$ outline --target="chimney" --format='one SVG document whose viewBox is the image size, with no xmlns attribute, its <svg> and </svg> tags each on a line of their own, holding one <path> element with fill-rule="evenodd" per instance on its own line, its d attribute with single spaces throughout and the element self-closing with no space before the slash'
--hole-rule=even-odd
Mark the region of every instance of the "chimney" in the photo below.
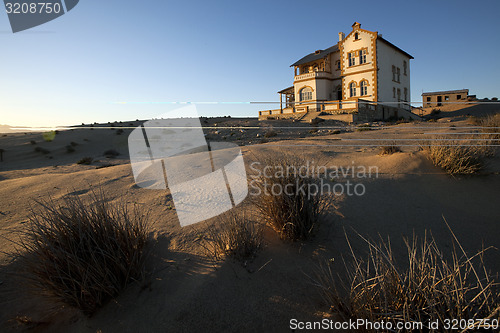
<svg viewBox="0 0 500 333">
<path fill-rule="evenodd" d="M 343 32 L 339 32 L 338 36 L 339 34 L 339 42 L 340 42 L 345 38 L 345 34 Z"/>
</svg>

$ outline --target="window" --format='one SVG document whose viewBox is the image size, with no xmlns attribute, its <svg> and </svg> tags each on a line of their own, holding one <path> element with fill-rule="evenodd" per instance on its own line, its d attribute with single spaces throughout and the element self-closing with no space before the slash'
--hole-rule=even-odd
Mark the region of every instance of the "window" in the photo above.
<svg viewBox="0 0 500 333">
<path fill-rule="evenodd" d="M 427 102 L 430 102 L 431 101 L 431 97 L 427 97 Z"/>
<path fill-rule="evenodd" d="M 360 95 L 363 96 L 367 95 L 367 81 L 364 80 L 360 82 Z"/>
<path fill-rule="evenodd" d="M 398 66 L 397 71 L 397 82 L 400 82 L 400 69 Z"/>
<path fill-rule="evenodd" d="M 408 89 L 406 88 L 404 88 L 404 101 L 408 101 Z"/>
<path fill-rule="evenodd" d="M 359 39 L 359 34 L 357 33 L 356 32 L 354 36 L 356 41 L 357 40 Z"/>
<path fill-rule="evenodd" d="M 314 73 L 315 72 L 318 72 L 319 70 L 318 65 L 315 64 L 313 68 Z"/>
<path fill-rule="evenodd" d="M 350 93 L 350 97 L 352 97 L 356 96 L 356 84 L 355 82 L 351 82 L 349 86 Z"/>
<path fill-rule="evenodd" d="M 355 64 L 355 54 L 352 52 L 348 54 L 349 67 L 350 66 L 354 66 Z"/>
<path fill-rule="evenodd" d="M 360 50 L 359 53 L 359 64 L 363 64 L 366 63 L 366 50 Z"/>
<path fill-rule="evenodd" d="M 392 80 L 395 81 L 396 81 L 396 68 L 393 64 L 392 69 Z"/>
<path fill-rule="evenodd" d="M 302 88 L 299 93 L 300 101 L 312 100 L 312 89 L 309 87 L 304 87 L 306 88 Z"/>
<path fill-rule="evenodd" d="M 457 100 L 461 100 L 461 95 L 457 95 Z"/>
<path fill-rule="evenodd" d="M 444 100 L 445 98 L 445 101 L 449 101 L 449 96 L 445 96 Z"/>
<path fill-rule="evenodd" d="M 401 100 L 401 91 L 398 87 L 397 92 L 397 99 L 399 103 Z"/>
<path fill-rule="evenodd" d="M 336 62 L 336 66 L 337 70 L 340 70 L 341 68 L 340 60 L 337 60 Z"/>
<path fill-rule="evenodd" d="M 407 62 L 405 61 L 403 61 L 403 74 L 406 75 L 407 75 Z"/>
<path fill-rule="evenodd" d="M 397 88 L 393 87 L 393 98 L 396 98 L 396 89 Z"/>
</svg>

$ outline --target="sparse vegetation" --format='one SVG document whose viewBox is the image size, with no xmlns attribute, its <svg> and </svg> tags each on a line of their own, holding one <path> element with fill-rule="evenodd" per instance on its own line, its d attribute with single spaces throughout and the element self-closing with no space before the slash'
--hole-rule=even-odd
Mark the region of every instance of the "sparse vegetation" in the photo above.
<svg viewBox="0 0 500 333">
<path fill-rule="evenodd" d="M 480 119 L 479 126 L 482 126 L 481 131 L 484 133 L 490 133 L 490 135 L 488 135 L 489 139 L 494 140 L 496 145 L 499 142 L 495 140 L 500 140 L 500 113 L 498 113 L 494 115 L 490 115 Z"/>
<path fill-rule="evenodd" d="M 49 142 L 53 141 L 58 133 L 58 131 L 50 131 L 42 133 L 42 137 L 44 141 Z"/>
<path fill-rule="evenodd" d="M 315 191 L 315 185 L 318 185 L 318 180 L 308 175 L 302 175 L 297 172 L 286 172 L 282 175 L 273 172 L 267 177 L 263 175 L 258 179 L 255 179 L 255 186 L 260 190 L 260 195 L 254 197 L 254 203 L 263 220 L 277 232 L 282 239 L 295 240 L 302 240 L 306 239 L 310 236 L 317 225 L 322 214 L 329 208 L 330 198 Z M 297 170 L 307 164 L 301 159 L 292 155 L 278 158 L 268 157 L 263 164 L 274 169 L 289 170 Z"/>
<path fill-rule="evenodd" d="M 89 165 L 93 162 L 93 158 L 91 157 L 84 157 L 78 161 L 77 164 Z"/>
<path fill-rule="evenodd" d="M 119 152 L 114 149 L 111 149 L 107 150 L 102 154 L 109 158 L 111 158 L 116 157 L 120 155 Z"/>
<path fill-rule="evenodd" d="M 310 123 L 312 126 L 316 126 L 320 123 L 325 121 L 324 119 L 317 117 L 313 119 L 311 119 Z"/>
<path fill-rule="evenodd" d="M 207 230 L 207 237 L 203 238 L 202 245 L 206 250 L 208 255 L 218 260 L 227 256 L 239 261 L 250 260 L 255 257 L 257 251 L 261 248 L 263 241 L 262 226 L 243 215 L 239 215 L 233 211 L 222 215 L 210 224 Z"/>
<path fill-rule="evenodd" d="M 364 131 L 368 131 L 372 130 L 371 125 L 369 124 L 363 124 L 358 126 L 357 125 L 356 131 L 360 132 Z"/>
<path fill-rule="evenodd" d="M 443 136 L 437 136 L 431 141 L 426 142 L 422 146 L 423 150 L 427 152 L 430 160 L 437 166 L 441 168 L 451 175 L 462 174 L 472 174 L 476 173 L 483 168 L 485 162 L 484 158 L 492 154 L 491 147 L 488 146 L 490 142 L 489 140 L 481 141 L 472 141 L 466 138 L 462 139 L 454 139 L 448 140 L 448 138 Z"/>
<path fill-rule="evenodd" d="M 395 153 L 400 152 L 402 151 L 400 147 L 394 144 L 390 145 L 384 146 L 381 147 L 380 155 L 391 155 Z"/>
<path fill-rule="evenodd" d="M 269 130 L 265 132 L 264 136 L 265 138 L 269 138 L 277 136 L 277 133 L 273 130 Z"/>
<path fill-rule="evenodd" d="M 426 235 L 420 243 L 415 235 L 411 240 L 405 239 L 408 257 L 404 265 L 399 266 L 394 257 L 389 239 L 378 243 L 363 238 L 369 246 L 369 251 L 365 259 L 351 249 L 351 258 L 343 262 L 342 273 L 334 274 L 332 261 L 321 267 L 312 279 L 332 311 L 338 315 L 342 321 L 366 319 L 372 322 L 390 322 L 396 327 L 396 322 L 421 322 L 428 325 L 430 321 L 440 321 L 438 332 L 444 332 L 444 319 L 470 320 L 478 325 L 478 320 L 486 318 L 498 319 L 500 306 L 500 294 L 498 290 L 498 280 L 486 270 L 483 260 L 484 249 L 471 257 L 467 256 L 460 243 L 456 240 L 450 255 L 445 256 L 438 247 L 433 237 Z M 477 331 L 477 327 L 467 331 Z M 427 332 L 425 328 L 417 331 Z M 445 260 L 449 256 L 451 261 Z M 461 253 L 457 253 L 457 247 Z"/>
<path fill-rule="evenodd" d="M 38 209 L 33 209 L 27 229 L 21 235 L 22 239 L 16 256 L 23 268 L 19 273 L 22 280 L 33 294 L 44 297 L 58 304 L 63 304 L 77 308 L 87 315 L 91 315 L 111 298 L 116 296 L 131 282 L 139 280 L 143 277 L 149 226 L 147 216 L 136 209 L 130 210 L 123 204 L 111 204 L 101 190 L 91 194 L 88 202 L 68 194 L 62 202 L 48 201 L 38 203 Z"/>
</svg>

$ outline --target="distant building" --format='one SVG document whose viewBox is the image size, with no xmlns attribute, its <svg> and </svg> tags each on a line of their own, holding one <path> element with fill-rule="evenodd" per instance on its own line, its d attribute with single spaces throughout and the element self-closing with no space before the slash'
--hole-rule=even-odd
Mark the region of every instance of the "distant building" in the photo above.
<svg viewBox="0 0 500 333">
<path fill-rule="evenodd" d="M 459 102 L 463 102 L 468 100 L 469 93 L 469 89 L 463 89 L 461 90 L 440 91 L 434 92 L 423 92 L 422 97 L 423 107 L 437 107 L 442 106 L 447 104 L 451 104 Z"/>
<path fill-rule="evenodd" d="M 277 118 L 294 117 L 299 118 L 305 114 L 321 112 L 337 116 L 341 120 L 349 121 L 381 119 L 404 117 L 408 118 L 412 117 L 410 102 L 410 60 L 414 58 L 409 54 L 383 38 L 381 34 L 363 29 L 360 23 L 356 22 L 352 26 L 352 30 L 346 37 L 343 32 L 339 32 L 339 39 L 338 43 L 324 50 L 318 50 L 302 58 L 291 65 L 294 69 L 294 77 L 293 86 L 279 91 L 281 104 L 280 109 L 260 111 L 258 116 L 262 119 L 269 117 Z"/>
</svg>

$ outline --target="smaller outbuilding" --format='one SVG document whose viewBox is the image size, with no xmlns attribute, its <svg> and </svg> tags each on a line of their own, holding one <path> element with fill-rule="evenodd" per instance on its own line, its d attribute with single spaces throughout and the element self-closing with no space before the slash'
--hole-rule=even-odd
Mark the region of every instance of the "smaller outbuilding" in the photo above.
<svg viewBox="0 0 500 333">
<path fill-rule="evenodd" d="M 462 89 L 460 90 L 439 91 L 435 92 L 424 92 L 422 95 L 422 99 L 423 107 L 437 107 L 449 104 L 464 102 L 468 100 L 469 89 Z"/>
</svg>

